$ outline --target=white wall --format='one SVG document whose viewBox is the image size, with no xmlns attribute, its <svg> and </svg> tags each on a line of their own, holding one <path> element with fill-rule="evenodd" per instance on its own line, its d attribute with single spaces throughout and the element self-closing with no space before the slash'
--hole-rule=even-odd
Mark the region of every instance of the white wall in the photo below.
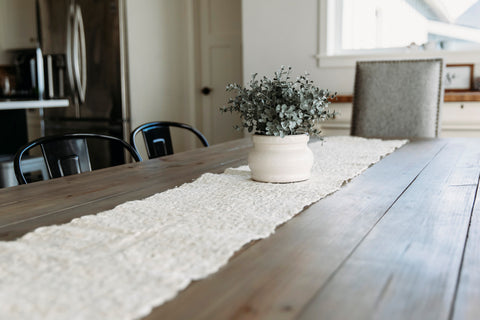
<svg viewBox="0 0 480 320">
<path fill-rule="evenodd" d="M 308 71 L 317 85 L 332 92 L 352 94 L 355 71 L 352 62 L 351 67 L 318 67 L 315 56 L 318 52 L 319 40 L 319 0 L 243 0 L 242 9 L 243 50 L 244 68 L 244 82 L 248 82 L 253 73 L 270 76 L 282 65 L 292 66 L 295 75 Z M 442 132 L 442 136 L 479 136 L 478 123 L 474 110 L 479 105 L 475 102 L 467 103 L 446 103 L 444 108 L 443 125 L 446 130 Z M 322 123 L 322 130 L 325 135 L 338 135 L 349 134 L 349 129 L 351 114 L 351 103 L 336 103 L 331 106 L 340 113 L 334 121 Z M 451 52 L 444 60 L 448 63 L 475 63 L 475 75 L 480 76 L 480 58 L 475 54 L 458 56 Z"/>
<path fill-rule="evenodd" d="M 246 83 L 253 73 L 257 72 L 261 75 L 271 75 L 282 65 L 292 66 L 294 75 L 303 74 L 306 70 L 318 86 L 333 92 L 349 93 L 353 91 L 354 68 L 318 68 L 315 56 L 317 52 L 318 42 L 318 0 L 243 0 L 242 15 L 243 36 L 244 78 Z"/>
<path fill-rule="evenodd" d="M 185 23 L 187 12 L 187 1 L 179 0 L 126 0 L 128 53 L 130 96 L 132 128 L 144 122 L 156 120 L 167 120 L 178 121 L 185 120 L 185 115 L 188 111 L 188 104 L 189 88 L 186 81 L 188 74 L 188 45 L 187 29 L 189 25 Z"/>
<path fill-rule="evenodd" d="M 5 34 L 7 34 L 9 31 L 6 27 L 5 23 L 6 19 L 5 15 L 9 14 L 5 9 L 5 1 L 7 0 L 0 0 L 0 65 L 11 65 L 14 63 L 14 59 L 15 55 L 11 52 L 4 49 L 3 46 Z"/>
<path fill-rule="evenodd" d="M 185 122 L 194 124 L 195 116 L 192 99 L 193 91 L 192 82 L 192 62 L 193 46 L 191 36 L 193 21 L 192 0 L 126 0 L 128 55 L 128 64 L 130 95 L 131 123 L 132 129 L 143 123 L 156 120 Z M 181 151 L 187 145 L 191 144 L 188 138 L 174 150 Z"/>
<path fill-rule="evenodd" d="M 308 71 L 315 82 L 319 87 L 327 89 L 333 92 L 344 93 L 353 93 L 354 67 L 318 67 L 315 56 L 318 52 L 319 40 L 319 0 L 243 0 L 242 15 L 244 56 L 244 79 L 247 83 L 252 73 L 257 72 L 261 75 L 270 75 L 282 65 L 292 66 L 295 75 Z M 445 61 L 449 63 L 475 63 L 475 76 L 480 75 L 480 59 L 474 54 L 460 58 L 454 54 L 449 54 Z"/>
</svg>

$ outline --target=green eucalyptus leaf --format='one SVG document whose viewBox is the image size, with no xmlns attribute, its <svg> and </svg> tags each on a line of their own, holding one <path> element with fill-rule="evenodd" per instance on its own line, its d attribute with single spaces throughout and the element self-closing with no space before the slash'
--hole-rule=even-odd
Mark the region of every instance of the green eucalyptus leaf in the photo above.
<svg viewBox="0 0 480 320">
<path fill-rule="evenodd" d="M 336 114 L 328 109 L 329 99 L 334 98 L 336 94 L 331 95 L 329 91 L 316 87 L 308 77 L 308 73 L 298 76 L 294 81 L 290 80 L 291 67 L 281 66 L 272 79 L 265 76 L 257 80 L 258 74 L 254 73 L 246 88 L 234 83 L 226 86 L 226 90 L 236 92 L 237 96 L 228 99 L 227 105 L 220 108 L 221 112 L 238 112 L 242 121 L 241 125 L 249 131 L 264 135 L 283 136 L 293 134 L 306 134 L 317 135 L 321 132 L 314 125 L 320 121 L 334 118 Z"/>
</svg>

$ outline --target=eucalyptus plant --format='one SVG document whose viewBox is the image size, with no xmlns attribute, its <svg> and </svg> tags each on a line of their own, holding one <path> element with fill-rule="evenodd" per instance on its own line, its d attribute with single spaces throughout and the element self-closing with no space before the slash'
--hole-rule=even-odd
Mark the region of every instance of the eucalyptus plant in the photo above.
<svg viewBox="0 0 480 320">
<path fill-rule="evenodd" d="M 235 83 L 227 85 L 226 90 L 236 92 L 236 96 L 228 100 L 228 104 L 220 109 L 224 112 L 239 112 L 243 128 L 247 128 L 248 132 L 253 132 L 260 135 L 279 136 L 303 134 L 316 135 L 321 134 L 316 123 L 335 117 L 335 112 L 328 110 L 329 100 L 336 95 L 330 95 L 329 91 L 316 87 L 308 77 L 308 74 L 298 76 L 295 81 L 291 80 L 290 75 L 293 68 L 282 66 L 279 71 L 275 72 L 272 79 L 265 77 L 257 80 L 257 74 L 253 74 L 247 88 Z"/>
</svg>

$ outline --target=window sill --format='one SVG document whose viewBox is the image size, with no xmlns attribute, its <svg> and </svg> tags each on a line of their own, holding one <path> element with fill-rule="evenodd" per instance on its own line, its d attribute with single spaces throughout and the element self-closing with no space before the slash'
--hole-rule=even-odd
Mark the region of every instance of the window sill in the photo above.
<svg viewBox="0 0 480 320">
<path fill-rule="evenodd" d="M 408 59 L 431 58 L 443 58 L 445 63 L 468 63 L 477 62 L 479 59 L 480 51 L 417 51 L 415 52 L 388 52 L 390 53 L 383 52 L 364 54 L 356 54 L 334 55 L 319 54 L 315 56 L 318 63 L 318 67 L 355 67 L 356 62 L 360 60 L 385 60 Z"/>
</svg>

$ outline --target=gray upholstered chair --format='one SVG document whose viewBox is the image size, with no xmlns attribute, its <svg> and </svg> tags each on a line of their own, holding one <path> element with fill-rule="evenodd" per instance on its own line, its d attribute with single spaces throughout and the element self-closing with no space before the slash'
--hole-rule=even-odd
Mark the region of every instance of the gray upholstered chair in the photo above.
<svg viewBox="0 0 480 320">
<path fill-rule="evenodd" d="M 442 58 L 434 59 L 403 60 L 387 61 L 358 61 L 356 67 L 351 134 L 355 136 L 388 138 L 413 137 L 437 137 L 439 133 L 441 107 L 443 103 L 443 73 L 444 67 Z"/>
</svg>

